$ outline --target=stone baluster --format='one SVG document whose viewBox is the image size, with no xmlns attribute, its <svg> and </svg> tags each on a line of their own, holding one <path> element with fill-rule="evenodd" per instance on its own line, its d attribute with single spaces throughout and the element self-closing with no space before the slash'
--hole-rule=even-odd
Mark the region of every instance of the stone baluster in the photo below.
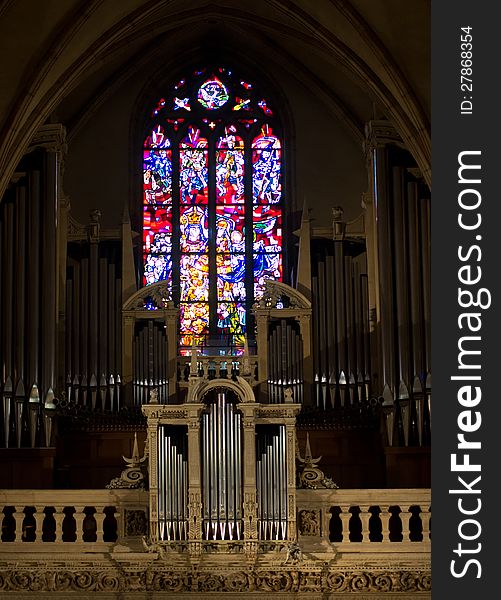
<svg viewBox="0 0 501 600">
<path fill-rule="evenodd" d="M 352 516 L 350 512 L 350 505 L 340 505 L 341 511 L 339 515 L 342 525 L 342 538 L 344 543 L 348 543 L 350 541 L 349 537 L 350 531 L 349 523 Z"/>
<path fill-rule="evenodd" d="M 422 505 L 421 510 L 422 532 L 423 538 L 423 542 L 428 542 L 430 539 L 430 526 L 431 512 L 430 507 L 427 506 L 423 507 Z"/>
<path fill-rule="evenodd" d="M 36 526 L 35 534 L 36 534 L 35 540 L 38 542 L 42 542 L 43 530 L 43 523 L 46 516 L 44 512 L 45 506 L 35 506 L 36 511 L 34 515 Z"/>
<path fill-rule="evenodd" d="M 372 516 L 369 510 L 369 505 L 359 505 L 360 512 L 359 516 L 362 526 L 362 542 L 371 542 L 369 537 L 370 533 L 369 526 L 369 520 Z"/>
<path fill-rule="evenodd" d="M 75 520 L 75 529 L 76 537 L 75 542 L 83 542 L 83 522 L 86 516 L 84 512 L 84 506 L 80 505 L 81 506 L 75 506 L 75 512 L 73 516 Z"/>
<path fill-rule="evenodd" d="M 63 533 L 63 529 L 62 525 L 65 517 L 66 516 L 64 512 L 64 506 L 55 506 L 55 511 L 53 515 L 55 522 L 55 536 L 54 543 L 62 542 Z"/>
<path fill-rule="evenodd" d="M 25 517 L 24 511 L 24 507 L 19 507 L 15 506 L 15 511 L 13 515 L 15 520 L 15 542 L 19 542 L 24 541 L 24 534 L 22 525 Z"/>
<path fill-rule="evenodd" d="M 385 543 L 390 542 L 389 531 L 389 521 L 391 517 L 391 513 L 389 511 L 389 505 L 380 505 L 380 517 L 382 528 L 381 533 L 382 531 L 382 542 Z"/>
<path fill-rule="evenodd" d="M 106 515 L 104 513 L 104 506 L 96 507 L 96 511 L 94 516 L 96 523 L 96 542 L 102 542 L 104 534 L 104 520 Z"/>
<path fill-rule="evenodd" d="M 406 542 L 410 541 L 410 528 L 409 526 L 411 516 L 412 518 L 412 513 L 409 513 L 410 505 L 406 504 L 400 504 L 400 517 L 402 525 L 402 542 Z"/>
</svg>

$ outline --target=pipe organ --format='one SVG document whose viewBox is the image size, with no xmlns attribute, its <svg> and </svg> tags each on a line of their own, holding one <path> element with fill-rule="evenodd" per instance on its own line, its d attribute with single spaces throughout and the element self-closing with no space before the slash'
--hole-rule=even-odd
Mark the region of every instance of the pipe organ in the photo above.
<svg viewBox="0 0 501 600">
<path fill-rule="evenodd" d="M 134 372 L 133 379 L 133 396 L 134 404 L 139 406 L 150 401 L 150 395 L 153 389 L 158 393 L 158 400 L 161 404 L 168 402 L 167 357 L 167 338 L 164 324 L 153 320 L 136 320 L 133 347 Z"/>
<path fill-rule="evenodd" d="M 256 430 L 256 468 L 259 538 L 263 540 L 287 540 L 287 469 L 285 425 L 276 426 L 262 426 Z"/>
<path fill-rule="evenodd" d="M 65 361 L 66 383 L 66 397 L 68 402 L 88 406 L 93 409 L 118 411 L 123 403 L 121 388 L 121 329 L 122 285 L 120 261 L 120 245 L 118 241 L 99 241 L 99 225 L 98 216 L 94 213 L 87 232 L 88 240 L 72 241 L 68 246 L 66 294 L 66 346 Z"/>
<path fill-rule="evenodd" d="M 292 319 L 282 319 L 270 324 L 268 339 L 268 397 L 270 403 L 280 403 L 284 401 L 284 390 L 288 388 L 292 391 L 293 396 L 297 402 L 303 403 L 303 345 L 298 323 Z"/>
<path fill-rule="evenodd" d="M 382 395 L 388 445 L 421 445 L 429 443 L 431 404 L 430 321 L 430 208 L 429 189 L 419 180 L 419 175 L 396 132 L 385 121 L 368 123 L 366 134 L 366 149 L 373 187 L 373 204 L 368 207 L 374 221 L 373 244 L 368 249 L 372 254 L 372 262 L 377 263 L 379 277 L 374 277 L 373 300 L 377 321 L 374 333 L 377 337 L 378 361 L 376 368 L 380 375 L 379 393 Z"/>
<path fill-rule="evenodd" d="M 61 218 L 60 175 L 60 164 L 65 145 L 65 131 L 61 125 L 43 125 L 32 141 L 31 147 L 21 162 L 0 204 L 0 383 L 2 410 L 1 447 L 52 446 L 52 422 L 54 414 L 54 394 L 58 386 L 57 374 L 56 335 L 58 327 L 58 252 L 65 254 L 58 237 L 57 222 Z"/>
<path fill-rule="evenodd" d="M 340 409 L 362 402 L 368 402 L 371 391 L 371 376 L 369 322 L 368 289 L 366 266 L 365 246 L 364 242 L 323 240 L 315 239 L 313 243 L 312 299 L 313 309 L 313 329 L 315 404 L 324 410 L 333 408 Z"/>
<path fill-rule="evenodd" d="M 242 526 L 242 453 L 241 416 L 231 395 L 219 390 L 202 414 L 201 434 L 203 505 L 203 533 L 206 539 L 240 539 L 243 533 Z"/>
<path fill-rule="evenodd" d="M 190 375 L 187 401 L 180 405 L 144 403 L 142 410 L 148 420 L 148 452 L 150 459 L 150 517 L 152 541 L 175 545 L 180 542 L 187 543 L 190 553 L 200 553 L 200 544 L 240 544 L 245 552 L 255 553 L 259 541 L 285 545 L 296 538 L 295 513 L 295 420 L 301 406 L 288 400 L 279 404 L 261 404 L 257 402 L 251 382 L 238 375 L 233 381 L 227 378 L 212 379 L 194 369 Z M 191 358 L 196 365 L 196 355 Z"/>
<path fill-rule="evenodd" d="M 159 426 L 158 431 L 158 525 L 159 529 L 158 534 L 161 541 L 182 540 L 187 539 L 188 525 L 188 471 L 186 437 L 185 427 L 179 427 Z"/>
</svg>

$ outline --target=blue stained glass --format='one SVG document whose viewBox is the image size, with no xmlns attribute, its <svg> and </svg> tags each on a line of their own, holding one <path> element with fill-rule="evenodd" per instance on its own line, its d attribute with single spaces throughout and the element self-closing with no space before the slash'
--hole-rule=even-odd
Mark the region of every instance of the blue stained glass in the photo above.
<svg viewBox="0 0 501 600">
<path fill-rule="evenodd" d="M 144 204 L 170 204 L 172 200 L 171 198 L 172 186 L 172 173 L 171 150 L 161 149 L 154 149 L 144 152 L 143 173 L 143 182 Z"/>
<path fill-rule="evenodd" d="M 280 282 L 282 275 L 282 254 L 274 254 L 267 252 L 265 247 L 261 247 L 258 252 L 259 253 L 254 254 L 254 262 L 253 266 L 254 274 L 254 292 L 255 300 L 259 300 L 263 296 L 265 288 L 265 281 L 268 279 L 279 280 Z"/>
<path fill-rule="evenodd" d="M 270 127 L 266 125 L 262 129 L 262 134 L 254 139 L 252 146 L 253 150 L 253 198 L 255 204 L 260 203 L 271 204 L 280 202 L 281 196 L 281 169 L 280 142 L 277 137 L 273 135 Z"/>
<path fill-rule="evenodd" d="M 217 314 L 218 320 L 217 325 L 219 329 L 228 333 L 238 333 L 242 334 L 245 333 L 246 325 L 246 311 L 245 307 L 242 303 L 228 302 L 218 302 Z"/>
<path fill-rule="evenodd" d="M 171 290 L 172 278 L 172 259 L 170 254 L 159 255 L 149 254 L 150 253 L 144 255 L 143 270 L 143 281 L 144 285 L 149 285 L 162 280 L 167 280 L 169 290 Z"/>
<path fill-rule="evenodd" d="M 216 257 L 217 279 L 217 295 L 219 300 L 226 300 L 230 301 L 237 300 L 245 300 L 246 296 L 245 281 L 245 254 L 218 254 Z"/>
</svg>

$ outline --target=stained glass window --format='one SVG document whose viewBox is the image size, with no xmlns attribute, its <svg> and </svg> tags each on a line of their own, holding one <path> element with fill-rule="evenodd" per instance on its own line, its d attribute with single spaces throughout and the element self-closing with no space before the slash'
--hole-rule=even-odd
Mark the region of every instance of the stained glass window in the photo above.
<svg viewBox="0 0 501 600">
<path fill-rule="evenodd" d="M 173 82 L 152 105 L 143 147 L 143 285 L 166 280 L 174 301 L 180 308 L 179 343 L 181 353 L 188 353 L 194 341 L 208 354 L 215 353 L 214 346 L 241 353 L 246 335 L 253 336 L 251 305 L 263 295 L 266 278 L 282 280 L 282 226 L 282 142 L 275 108 L 254 84 L 235 76 L 225 67 L 199 69 Z"/>
</svg>

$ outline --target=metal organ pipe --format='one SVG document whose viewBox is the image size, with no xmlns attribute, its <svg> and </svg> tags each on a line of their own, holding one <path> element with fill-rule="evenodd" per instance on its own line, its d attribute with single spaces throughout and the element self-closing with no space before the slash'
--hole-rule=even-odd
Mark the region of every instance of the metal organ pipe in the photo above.
<svg viewBox="0 0 501 600">
<path fill-rule="evenodd" d="M 287 479 L 286 460 L 285 427 L 281 426 L 266 426 L 258 434 L 256 442 L 257 446 L 256 477 L 258 492 L 258 511 L 259 525 L 258 530 L 261 539 L 286 539 L 287 533 Z"/>
<path fill-rule="evenodd" d="M 241 474 L 242 462 L 240 428 L 240 415 L 235 409 L 234 403 L 229 400 L 224 392 L 218 392 L 215 400 L 210 403 L 207 410 L 202 417 L 202 446 L 204 450 L 203 475 L 204 525 L 203 529 L 206 539 L 239 539 L 241 534 Z"/>
</svg>

